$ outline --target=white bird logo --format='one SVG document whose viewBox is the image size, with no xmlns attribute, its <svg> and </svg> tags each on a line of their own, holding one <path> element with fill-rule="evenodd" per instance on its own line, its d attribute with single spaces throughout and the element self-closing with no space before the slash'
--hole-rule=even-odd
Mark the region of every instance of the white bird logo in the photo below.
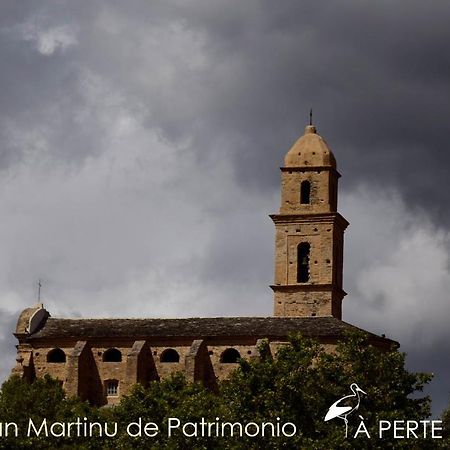
<svg viewBox="0 0 450 450">
<path fill-rule="evenodd" d="M 346 429 L 345 436 L 347 439 L 348 429 L 348 421 L 347 416 L 354 412 L 354 411 L 358 410 L 360 403 L 360 393 L 367 395 L 356 383 L 352 383 L 350 388 L 353 393 L 338 400 L 331 405 L 323 421 L 328 421 L 337 417 L 344 420 Z"/>
</svg>

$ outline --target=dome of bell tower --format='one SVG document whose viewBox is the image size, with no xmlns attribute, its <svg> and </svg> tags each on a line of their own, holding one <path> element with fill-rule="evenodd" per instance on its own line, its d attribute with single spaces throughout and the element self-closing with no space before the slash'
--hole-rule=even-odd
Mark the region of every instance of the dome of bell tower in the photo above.
<svg viewBox="0 0 450 450">
<path fill-rule="evenodd" d="M 306 126 L 304 134 L 297 140 L 285 156 L 285 167 L 329 167 L 336 168 L 336 161 L 332 152 L 323 138 L 317 134 L 315 126 L 310 125 Z"/>
</svg>

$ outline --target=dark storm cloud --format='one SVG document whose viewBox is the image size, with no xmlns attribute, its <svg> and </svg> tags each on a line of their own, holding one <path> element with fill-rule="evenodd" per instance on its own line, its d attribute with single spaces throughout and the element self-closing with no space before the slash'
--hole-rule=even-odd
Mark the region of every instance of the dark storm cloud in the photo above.
<svg viewBox="0 0 450 450">
<path fill-rule="evenodd" d="M 248 18 L 246 33 L 240 34 L 232 49 L 241 57 L 244 75 L 241 80 L 234 80 L 241 95 L 233 103 L 234 112 L 229 119 L 223 114 L 216 126 L 229 125 L 230 129 L 239 130 L 245 138 L 237 154 L 240 181 L 263 187 L 269 179 L 274 184 L 273 168 L 285 150 L 297 136 L 306 120 L 308 106 L 313 106 L 320 131 L 329 139 L 338 156 L 339 165 L 344 173 L 349 173 L 344 182 L 349 186 L 368 179 L 374 183 L 396 185 L 409 200 L 435 212 L 435 208 L 449 201 L 449 190 L 445 188 L 449 155 L 445 148 L 448 137 L 450 55 L 445 49 L 449 34 L 446 18 L 450 16 L 450 6 L 444 2 L 434 3 L 432 10 L 421 2 L 408 2 L 407 14 L 402 3 L 382 2 L 329 2 L 310 8 L 297 2 L 278 11 L 279 4 L 267 3 L 265 12 Z"/>
<path fill-rule="evenodd" d="M 2 39 L 2 53 L 8 55 L 8 64 L 0 77 L 3 86 L 2 111 L 9 117 L 30 121 L 40 113 L 52 124 L 51 143 L 63 160 L 81 160 L 100 149 L 99 130 L 87 120 L 81 122 L 73 115 L 86 101 L 80 94 L 78 84 L 81 68 L 88 67 L 108 77 L 116 85 L 149 106 L 148 123 L 160 129 L 168 139 L 176 140 L 190 134 L 199 155 L 213 151 L 219 140 L 230 140 L 238 182 L 261 189 L 275 189 L 279 177 L 274 168 L 281 163 L 283 154 L 302 131 L 309 107 L 313 105 L 319 129 L 331 142 L 337 153 L 341 169 L 346 173 L 345 184 L 349 187 L 363 180 L 396 185 L 409 200 L 448 220 L 448 213 L 438 210 L 440 205 L 450 200 L 445 184 L 449 157 L 445 147 L 448 137 L 450 56 L 446 49 L 450 32 L 447 25 L 450 9 L 448 2 L 433 2 L 433 9 L 422 2 L 408 2 L 407 14 L 401 2 L 332 2 L 309 4 L 305 2 L 201 2 L 134 2 L 125 4 L 99 2 L 82 8 L 73 2 L 23 9 L 18 14 L 11 6 L 3 21 L 10 20 L 9 25 L 26 22 L 43 28 L 62 21 L 78 29 L 78 45 L 66 52 L 55 51 L 54 57 L 43 58 L 23 42 L 14 42 L 14 35 Z M 141 51 L 145 31 L 175 23 L 200 36 L 206 67 L 188 70 L 183 62 L 171 58 L 170 63 L 184 72 L 171 93 L 149 87 L 141 70 L 148 65 L 147 78 L 151 80 L 157 70 Z M 122 23 L 112 35 L 95 22 L 101 14 L 114 14 Z M 2 150 L 4 164 L 11 164 L 20 157 L 20 150 L 4 146 Z"/>
<path fill-rule="evenodd" d="M 0 296 L 11 317 L 34 300 L 32 281 L 43 276 L 51 313 L 70 315 L 173 315 L 268 314 L 270 310 L 273 245 L 272 225 L 266 216 L 278 208 L 279 170 L 284 154 L 302 132 L 312 105 L 318 129 L 334 149 L 342 175 L 342 201 L 352 225 L 348 233 L 346 281 L 351 290 L 344 314 L 355 323 L 400 339 L 408 351 L 415 349 L 411 329 L 420 330 L 420 321 L 412 311 L 423 313 L 423 327 L 433 327 L 439 348 L 411 353 L 411 364 L 419 368 L 438 357 L 450 337 L 438 319 L 449 315 L 446 297 L 449 287 L 448 232 L 450 191 L 447 187 L 449 157 L 447 152 L 450 78 L 449 2 L 333 1 L 321 2 L 236 0 L 224 1 L 198 0 L 105 2 L 45 1 L 27 2 L 3 1 L 0 10 L 0 205 L 3 219 L 0 225 Z M 423 282 L 407 245 L 415 245 L 425 255 L 430 275 Z M 421 306 L 427 292 L 435 298 L 435 309 Z M 441 375 L 434 391 L 449 389 Z M 6 337 L 10 330 L 9 322 L 1 325 Z M 0 347 L 11 349 L 10 337 Z"/>
<path fill-rule="evenodd" d="M 97 129 L 92 129 L 87 121 L 83 122 L 74 117 L 74 113 L 82 107 L 82 97 L 77 86 L 79 74 L 76 60 L 60 49 L 64 46 L 64 35 L 69 28 L 57 27 L 61 20 L 65 23 L 76 20 L 81 15 L 67 11 L 63 14 L 58 14 L 61 8 L 34 4 L 26 8 L 14 1 L 14 7 L 9 7 L 2 16 L 0 24 L 0 52 L 2 56 L 2 69 L 0 73 L 0 82 L 3 87 L 0 91 L 0 115 L 1 119 L 0 132 L 2 143 L 0 150 L 0 164 L 3 169 L 19 164 L 26 158 L 27 146 L 15 136 L 16 130 L 19 134 L 25 130 L 33 133 L 33 139 L 40 138 L 45 141 L 45 149 L 29 142 L 28 146 L 37 158 L 47 158 L 49 149 L 52 157 L 69 163 L 82 161 L 89 154 L 93 154 L 100 145 Z M 51 30 L 45 36 L 46 29 Z"/>
<path fill-rule="evenodd" d="M 448 353 L 448 340 L 445 338 L 434 343 L 432 351 L 427 351 L 415 348 L 412 344 L 408 349 L 402 348 L 402 351 L 407 351 L 407 365 L 408 369 L 417 372 L 425 372 L 433 374 L 433 382 L 425 389 L 425 393 L 431 396 L 433 404 L 433 410 L 436 415 L 440 415 L 448 406 L 450 402 L 450 391 L 448 381 L 450 377 L 450 368 L 447 361 L 441 356 Z"/>
<path fill-rule="evenodd" d="M 401 173 L 407 176 L 416 170 L 422 170 L 426 158 L 424 178 L 442 179 L 446 155 L 442 140 L 448 136 L 447 128 L 450 58 L 446 49 L 449 33 L 447 24 L 450 8 L 447 2 L 433 2 L 433 9 L 421 2 L 408 2 L 407 14 L 403 4 L 388 2 L 332 2 L 309 4 L 305 2 L 284 2 L 280 5 L 272 2 L 181 2 L 172 9 L 157 1 L 152 8 L 152 21 L 176 19 L 181 20 L 190 28 L 206 32 L 209 69 L 198 82 L 216 84 L 209 97 L 207 131 L 200 138 L 207 141 L 226 134 L 240 134 L 241 143 L 236 152 L 237 165 L 240 170 L 240 181 L 264 187 L 269 179 L 274 186 L 273 166 L 301 131 L 310 105 L 315 107 L 319 126 L 337 149 L 341 167 L 350 169 L 354 183 L 367 178 L 398 183 L 400 188 L 420 202 L 428 198 L 430 187 L 411 176 L 406 187 L 395 179 Z M 435 192 L 434 197 L 438 203 L 443 192 Z"/>
<path fill-rule="evenodd" d="M 207 2 L 199 2 L 195 8 L 188 4 L 176 13 L 194 28 L 207 30 L 211 83 L 217 83 L 207 108 L 208 118 L 198 146 L 205 149 L 218 136 L 240 134 L 233 146 L 239 182 L 259 188 L 273 188 L 279 182 L 273 168 L 280 164 L 282 155 L 301 132 L 310 106 L 314 107 L 319 129 L 331 142 L 337 153 L 341 170 L 352 175 L 346 177 L 345 182 L 349 188 L 362 180 L 382 185 L 386 182 L 395 186 L 413 203 L 425 207 L 439 218 L 450 219 L 449 214 L 438 207 L 449 202 L 449 190 L 445 188 L 449 158 L 447 151 L 450 83 L 450 57 L 445 47 L 450 33 L 447 24 L 450 8 L 447 2 L 435 2 L 432 8 L 422 2 L 408 2 L 407 14 L 402 3 L 382 2 L 332 2 L 309 4 L 305 2 L 254 2 L 251 6 L 233 3 L 211 5 Z"/>
</svg>

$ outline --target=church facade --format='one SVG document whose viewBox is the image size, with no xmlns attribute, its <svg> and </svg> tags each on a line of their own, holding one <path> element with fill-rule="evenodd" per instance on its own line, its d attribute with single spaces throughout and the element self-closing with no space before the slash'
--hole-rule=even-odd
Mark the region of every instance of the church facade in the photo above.
<svg viewBox="0 0 450 450">
<path fill-rule="evenodd" d="M 232 317 L 165 319 L 150 318 L 134 319 L 77 319 L 55 318 L 40 304 L 26 309 L 20 314 L 14 334 L 18 340 L 16 364 L 12 372 L 31 380 L 48 374 L 60 380 L 68 395 L 76 395 L 96 405 L 116 404 L 135 383 L 147 384 L 153 380 L 158 380 L 178 371 L 183 371 L 189 380 L 203 383 L 212 389 L 237 366 L 239 358 L 260 359 L 258 347 L 261 340 L 268 340 L 271 352 L 275 355 L 278 347 L 285 344 L 290 333 L 298 332 L 318 340 L 327 348 L 332 348 L 347 332 L 358 328 L 342 321 L 343 279 L 343 252 L 344 232 L 349 223 L 337 212 L 339 174 L 336 168 L 336 160 L 326 142 L 318 135 L 314 126 L 310 125 L 287 153 L 281 171 L 281 204 L 279 213 L 271 216 L 275 226 L 275 280 L 271 287 L 274 293 L 274 315 L 270 317 Z M 382 349 L 390 349 L 395 342 L 368 332 L 368 342 Z"/>
</svg>

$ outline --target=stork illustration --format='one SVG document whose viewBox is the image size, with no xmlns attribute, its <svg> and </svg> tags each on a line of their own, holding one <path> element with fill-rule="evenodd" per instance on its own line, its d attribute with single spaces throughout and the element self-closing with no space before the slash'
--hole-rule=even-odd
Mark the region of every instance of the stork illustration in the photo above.
<svg viewBox="0 0 450 450">
<path fill-rule="evenodd" d="M 345 436 L 347 439 L 348 429 L 348 421 L 347 416 L 354 412 L 354 411 L 358 410 L 360 403 L 360 393 L 368 395 L 355 383 L 352 383 L 350 388 L 353 393 L 338 400 L 331 405 L 323 421 L 328 421 L 337 417 L 344 420 L 346 429 Z"/>
</svg>

